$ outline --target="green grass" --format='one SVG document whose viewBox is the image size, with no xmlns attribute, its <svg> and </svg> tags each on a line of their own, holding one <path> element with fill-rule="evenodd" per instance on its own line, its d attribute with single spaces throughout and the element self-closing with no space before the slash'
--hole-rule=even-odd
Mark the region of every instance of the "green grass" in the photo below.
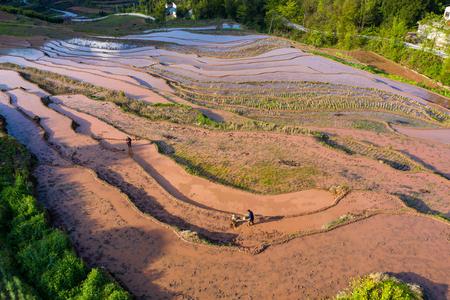
<svg viewBox="0 0 450 300">
<path fill-rule="evenodd" d="M 66 39 L 75 35 L 75 33 L 66 26 L 62 24 L 54 24 L 17 15 L 14 20 L 0 20 L 0 35 L 18 36 L 25 37 L 40 36 L 44 36 L 57 39 L 62 38 Z"/>
<path fill-rule="evenodd" d="M 323 226 L 322 228 L 326 230 L 334 228 L 340 225 L 345 224 L 351 221 L 355 218 L 355 216 L 351 214 L 347 214 L 341 216 L 337 219 L 330 222 L 324 225 Z"/>
<path fill-rule="evenodd" d="M 297 191 L 316 187 L 315 177 L 322 174 L 316 167 L 309 165 L 296 166 L 274 161 L 257 161 L 242 166 L 239 162 L 228 161 L 225 159 L 218 159 L 212 156 L 193 151 L 188 146 L 175 146 L 175 152 L 170 155 L 175 161 L 185 167 L 188 172 L 197 176 L 200 176 L 219 183 L 255 193 L 268 194 L 277 194 Z"/>
<path fill-rule="evenodd" d="M 406 284 L 394 277 L 385 274 L 376 273 L 354 280 L 351 284 L 348 290 L 341 293 L 336 297 L 336 300 L 414 300 L 420 300 L 424 299 L 422 291 L 418 286 Z"/>
<path fill-rule="evenodd" d="M 352 126 L 355 130 L 356 129 L 371 131 L 379 133 L 387 132 L 386 126 L 382 123 L 376 121 L 368 120 L 356 120 L 352 122 Z"/>
<path fill-rule="evenodd" d="M 77 32 L 81 32 L 91 34 L 111 36 L 118 36 L 141 32 L 152 27 L 150 24 L 151 21 L 146 21 L 146 19 L 133 16 L 111 16 L 105 19 L 93 22 L 74 22 L 69 25 L 73 30 Z"/>
<path fill-rule="evenodd" d="M 33 185 L 29 177 L 33 163 L 33 159 L 26 149 L 15 140 L 0 131 L 0 295 L 0 299 L 93 299 L 130 299 L 130 295 L 117 284 L 97 269 L 89 269 L 81 259 L 77 257 L 66 234 L 59 230 L 51 228 L 46 219 L 46 215 L 33 196 Z M 0 127 L 4 129 L 3 122 Z"/>
<path fill-rule="evenodd" d="M 59 17 L 57 17 L 44 13 L 39 12 L 29 9 L 13 6 L 4 5 L 0 5 L 0 11 L 3 11 L 12 14 L 17 14 L 26 16 L 30 18 L 33 18 L 53 23 L 63 23 L 63 19 Z"/>
</svg>

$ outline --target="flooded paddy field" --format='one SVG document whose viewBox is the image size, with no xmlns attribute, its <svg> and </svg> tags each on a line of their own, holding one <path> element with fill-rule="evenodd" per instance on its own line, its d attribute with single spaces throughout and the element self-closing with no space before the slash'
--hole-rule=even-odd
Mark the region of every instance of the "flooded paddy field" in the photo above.
<svg viewBox="0 0 450 300">
<path fill-rule="evenodd" d="M 421 285 L 432 299 L 445 299 L 449 296 L 450 210 L 450 115 L 448 109 L 430 102 L 429 93 L 421 88 L 381 77 L 291 47 L 286 41 L 258 34 L 214 34 L 214 28 L 207 27 L 191 30 L 182 27 L 164 31 L 151 31 L 118 37 L 78 38 L 46 41 L 41 47 L 23 49 L 15 47 L 0 52 L 0 114 L 6 119 L 8 132 L 26 146 L 37 157 L 39 164 L 35 171 L 41 201 L 55 217 L 55 222 L 68 230 L 78 252 L 91 264 L 107 268 L 136 298 L 287 298 L 294 294 L 301 298 L 329 298 L 345 287 L 351 278 L 373 272 L 388 272 Z M 249 208 L 256 213 L 256 225 L 231 227 L 231 214 L 243 216 Z M 130 136 L 131 148 L 125 143 Z"/>
</svg>

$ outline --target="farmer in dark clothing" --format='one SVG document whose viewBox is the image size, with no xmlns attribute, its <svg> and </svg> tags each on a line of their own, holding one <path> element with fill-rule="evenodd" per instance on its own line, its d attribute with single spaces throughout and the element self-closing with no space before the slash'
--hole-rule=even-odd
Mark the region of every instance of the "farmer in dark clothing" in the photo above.
<svg viewBox="0 0 450 300">
<path fill-rule="evenodd" d="M 247 216 L 248 224 L 249 226 L 254 225 L 254 213 L 250 210 L 246 211 L 248 212 Z"/>
<path fill-rule="evenodd" d="M 128 148 L 128 152 L 130 156 L 133 154 L 132 151 L 132 140 L 129 136 L 128 138 L 127 136 L 126 141 Z"/>
</svg>

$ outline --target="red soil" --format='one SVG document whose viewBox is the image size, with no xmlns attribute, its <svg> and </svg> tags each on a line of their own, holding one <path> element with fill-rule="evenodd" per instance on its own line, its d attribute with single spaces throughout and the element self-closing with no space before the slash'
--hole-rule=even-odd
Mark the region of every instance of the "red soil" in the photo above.
<svg viewBox="0 0 450 300">
<path fill-rule="evenodd" d="M 234 132 L 236 138 L 278 141 L 283 145 L 296 146 L 307 154 L 314 153 L 318 162 L 338 178 L 340 172 L 356 175 L 355 186 L 361 187 L 338 201 L 324 190 L 311 190 L 272 196 L 259 196 L 214 183 L 191 175 L 173 161 L 159 154 L 149 140 L 134 140 L 133 155 L 128 155 L 124 140 L 128 134 L 121 131 L 128 126 L 137 131 L 151 131 L 151 137 L 158 137 L 168 127 L 166 123 L 151 122 L 120 112 L 109 114 L 108 103 L 104 104 L 103 113 L 95 110 L 102 105 L 80 96 L 58 96 L 58 104 L 43 105 L 39 96 L 48 95 L 13 72 L 0 71 L 0 86 L 9 91 L 0 93 L 0 112 L 7 120 L 9 133 L 19 139 L 38 157 L 40 164 L 35 173 L 38 183 L 40 200 L 48 207 L 56 223 L 67 229 L 78 253 L 91 264 L 104 267 L 139 299 L 179 299 L 306 298 L 321 299 L 334 296 L 351 278 L 373 272 L 389 272 L 405 280 L 420 284 L 432 299 L 450 298 L 450 226 L 446 223 L 407 209 L 394 192 L 429 188 L 429 202 L 424 204 L 439 212 L 447 214 L 450 187 L 447 180 L 431 172 L 403 173 L 365 157 L 351 157 L 320 145 L 310 137 L 281 135 L 276 133 Z M 69 76 L 108 88 L 125 91 L 134 98 L 152 102 L 167 102 L 153 88 L 170 92 L 166 85 L 144 72 L 123 63 L 128 59 L 125 54 L 117 64 L 114 57 L 83 67 L 69 59 L 47 58 L 33 61 L 11 56 L 2 59 Z M 173 62 L 172 68 L 183 74 L 199 73 L 207 78 L 214 74 L 227 76 L 234 71 L 236 80 L 241 76 L 252 76 L 252 80 L 258 80 L 258 67 L 264 69 L 261 79 L 274 78 L 265 71 L 278 69 L 282 62 L 271 61 L 264 63 L 265 55 L 245 61 L 249 69 L 236 66 L 239 60 L 226 62 L 212 59 L 200 71 L 192 66 L 201 62 L 198 57 L 185 55 L 172 57 L 161 50 L 159 60 Z M 450 168 L 445 157 L 450 148 L 432 141 L 411 139 L 394 133 L 381 135 L 357 130 L 335 130 L 341 134 L 411 152 L 418 159 L 428 159 L 444 173 Z M 240 212 L 256 206 L 257 224 L 233 229 L 229 226 L 230 212 Z M 170 124 L 170 129 L 186 135 L 195 133 L 216 140 L 227 138 L 227 133 L 209 132 L 200 128 Z M 182 230 L 192 230 L 211 241 L 232 243 L 232 247 L 207 245 L 199 241 L 190 241 Z M 345 81 L 359 76 L 370 83 L 373 77 L 358 71 L 351 75 L 329 74 L 334 78 Z M 329 231 L 323 229 L 343 216 L 351 217 L 353 222 Z M 118 129 L 107 123 L 108 118 L 124 125 Z M 148 56 L 139 59 L 149 60 L 153 50 L 145 50 Z M 289 54 L 290 49 L 282 49 L 277 55 Z M 252 255 L 242 250 L 251 250 L 260 255 Z M 82 57 L 84 64 L 93 57 Z M 159 86 L 148 89 L 152 82 Z M 193 62 L 183 66 L 183 60 Z M 85 108 L 82 113 L 73 108 Z M 316 61 L 326 65 L 327 61 Z"/>
</svg>

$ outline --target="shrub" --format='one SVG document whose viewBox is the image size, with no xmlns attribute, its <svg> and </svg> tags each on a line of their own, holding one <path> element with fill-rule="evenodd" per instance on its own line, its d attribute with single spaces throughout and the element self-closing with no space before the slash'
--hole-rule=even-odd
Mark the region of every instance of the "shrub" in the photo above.
<svg viewBox="0 0 450 300">
<path fill-rule="evenodd" d="M 2 195 L 7 202 L 15 218 L 19 218 L 23 219 L 28 218 L 36 214 L 41 213 L 35 200 L 32 196 L 24 194 L 25 189 L 22 183 L 17 183 L 14 187 L 10 188 L 6 188 L 2 194 Z"/>
<path fill-rule="evenodd" d="M 423 299 L 423 295 L 419 286 L 407 284 L 389 275 L 381 273 L 374 273 L 362 278 L 358 278 L 352 282 L 349 290 L 341 293 L 335 298 L 338 300 L 363 300 L 368 299 L 372 300 L 383 299 L 391 299 L 400 300 L 404 299 L 413 300 L 418 300 Z"/>
<path fill-rule="evenodd" d="M 208 127 L 216 127 L 220 125 L 215 121 L 211 119 L 202 113 L 198 113 L 197 118 L 197 125 Z"/>
<path fill-rule="evenodd" d="M 54 230 L 40 240 L 32 242 L 24 248 L 19 251 L 17 257 L 19 263 L 24 273 L 28 275 L 29 278 L 36 279 L 40 278 L 42 273 L 58 260 L 70 246 L 68 238 L 60 231 Z"/>
<path fill-rule="evenodd" d="M 8 236 L 10 243 L 18 248 L 22 248 L 31 242 L 42 239 L 48 230 L 44 214 L 40 212 L 40 214 L 35 215 L 28 219 L 24 220 L 20 217 L 16 217 L 12 222 L 11 230 Z"/>
<path fill-rule="evenodd" d="M 0 202 L 0 233 L 4 231 L 7 228 L 11 218 L 11 211 L 9 208 L 9 206 L 5 205 L 4 204 Z"/>
<path fill-rule="evenodd" d="M 82 284 L 79 295 L 78 294 L 76 298 L 80 300 L 101 300 L 105 299 L 114 300 L 125 300 L 130 299 L 129 295 L 125 292 L 123 290 L 119 289 L 117 285 L 113 284 L 105 274 L 101 271 L 97 269 L 92 269 L 88 275 L 86 279 Z"/>
<path fill-rule="evenodd" d="M 27 285 L 17 276 L 5 275 L 1 274 L 4 275 L 0 277 L 0 299 L 7 299 L 30 300 L 35 300 L 39 299 L 34 293 L 32 289 Z"/>
<path fill-rule="evenodd" d="M 47 294 L 53 299 L 68 299 L 73 291 L 82 281 L 85 277 L 87 272 L 84 263 L 78 258 L 75 255 L 71 250 L 66 250 L 61 258 L 52 264 L 47 270 L 43 272 L 40 279 L 40 283 Z"/>
</svg>

